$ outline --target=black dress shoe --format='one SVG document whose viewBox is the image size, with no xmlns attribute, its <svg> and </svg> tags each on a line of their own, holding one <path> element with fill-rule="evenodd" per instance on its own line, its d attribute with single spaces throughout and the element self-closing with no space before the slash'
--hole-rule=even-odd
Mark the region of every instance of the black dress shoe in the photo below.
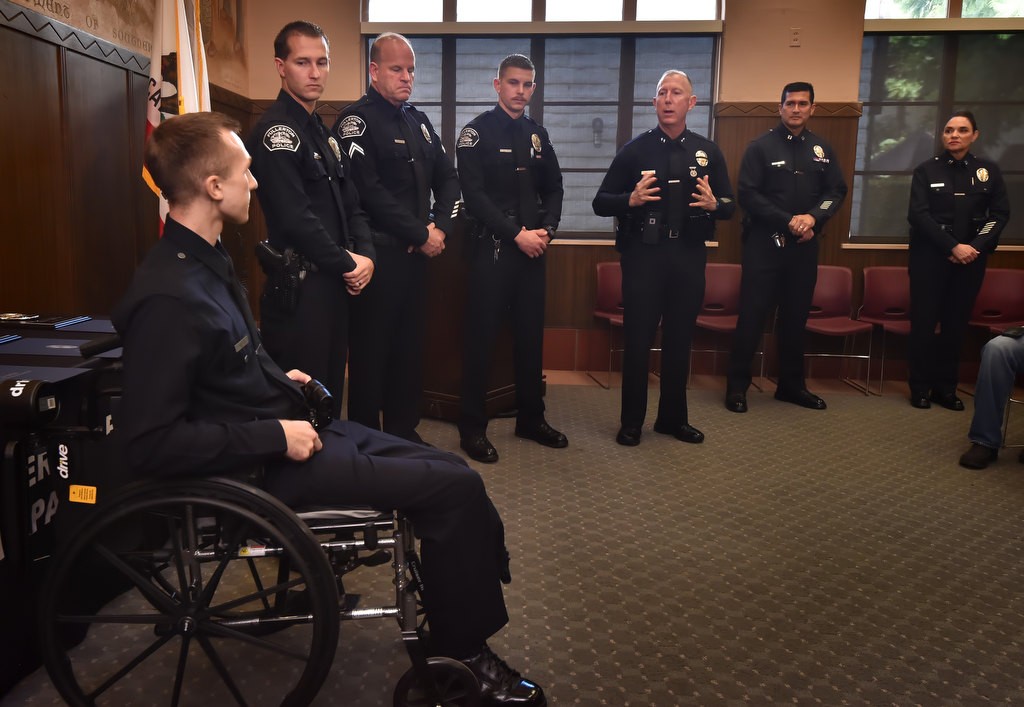
<svg viewBox="0 0 1024 707">
<path fill-rule="evenodd" d="M 747 408 L 746 394 L 735 392 L 733 393 L 727 393 L 725 401 L 725 406 L 727 410 L 737 413 L 743 413 L 747 412 L 748 406 Z"/>
<path fill-rule="evenodd" d="M 923 393 L 916 393 L 912 392 L 910 398 L 910 404 L 914 407 L 920 409 L 928 409 L 931 407 L 931 403 L 927 394 Z"/>
<path fill-rule="evenodd" d="M 782 389 L 777 389 L 774 396 L 778 400 L 798 405 L 809 409 L 822 410 L 826 409 L 826 402 L 806 389 L 795 391 L 790 391 Z"/>
<path fill-rule="evenodd" d="M 518 437 L 531 440 L 552 448 L 563 448 L 568 446 L 567 436 L 552 428 L 546 421 L 542 421 L 532 425 L 521 425 L 517 424 L 514 434 Z"/>
<path fill-rule="evenodd" d="M 933 391 L 931 395 L 931 401 L 947 409 L 955 411 L 963 411 L 965 408 L 963 402 L 957 397 L 955 393 L 941 393 Z"/>
<path fill-rule="evenodd" d="M 628 446 L 636 446 L 640 444 L 642 431 L 640 427 L 622 426 L 618 432 L 616 438 L 616 442 L 621 445 Z"/>
<path fill-rule="evenodd" d="M 977 443 L 972 443 L 971 447 L 960 457 L 959 464 L 965 468 L 976 469 L 985 469 L 992 462 L 996 460 L 998 451 Z"/>
<path fill-rule="evenodd" d="M 484 463 L 493 463 L 498 461 L 498 454 L 496 450 L 484 434 L 477 434 L 461 438 L 460 444 L 461 448 L 474 460 Z"/>
<path fill-rule="evenodd" d="M 462 661 L 475 675 L 481 686 L 481 704 L 486 705 L 534 707 L 546 707 L 547 702 L 541 687 L 535 683 L 524 678 L 500 658 L 485 644 L 479 655 Z"/>
<path fill-rule="evenodd" d="M 673 435 L 678 440 L 692 444 L 698 444 L 704 442 L 704 435 L 702 432 L 688 424 L 683 424 L 678 426 L 674 426 L 662 424 L 656 421 L 653 427 L 654 431 L 663 434 Z"/>
</svg>

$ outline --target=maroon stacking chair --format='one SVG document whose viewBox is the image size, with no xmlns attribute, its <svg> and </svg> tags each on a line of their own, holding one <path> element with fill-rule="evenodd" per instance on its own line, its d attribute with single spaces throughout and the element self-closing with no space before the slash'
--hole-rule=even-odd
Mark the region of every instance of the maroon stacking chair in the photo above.
<svg viewBox="0 0 1024 707">
<path fill-rule="evenodd" d="M 975 302 L 970 319 L 970 325 L 986 328 L 992 335 L 997 335 L 1010 326 L 1024 325 L 1024 270 L 1007 268 L 988 268 L 985 273 L 983 283 Z"/>
<path fill-rule="evenodd" d="M 807 357 L 821 357 L 865 360 L 867 373 L 863 385 L 844 375 L 842 380 L 867 395 L 869 391 L 872 323 L 852 319 L 852 273 L 848 267 L 819 265 L 817 282 L 805 331 L 818 335 L 843 339 L 842 353 L 819 352 L 805 353 Z M 857 335 L 867 334 L 868 345 L 866 354 L 856 353 L 853 348 Z"/>
<path fill-rule="evenodd" d="M 610 389 L 613 355 L 622 351 L 621 345 L 617 348 L 615 344 L 614 331 L 623 327 L 622 286 L 622 278 L 620 262 L 614 261 L 597 263 L 596 268 L 597 281 L 596 286 L 596 301 L 592 316 L 607 322 L 609 347 L 608 360 L 608 384 L 603 383 L 588 369 L 587 374 L 604 389 Z"/>
<path fill-rule="evenodd" d="M 888 335 L 908 337 L 910 333 L 910 287 L 908 269 L 904 266 L 873 266 L 864 268 L 863 273 L 864 288 L 862 304 L 858 311 L 857 319 L 878 326 L 881 331 L 881 347 L 879 383 L 879 395 L 884 389 L 884 368 L 887 340 Z"/>
<path fill-rule="evenodd" d="M 705 274 L 706 281 L 704 299 L 696 320 L 696 327 L 712 332 L 716 335 L 732 335 L 736 329 L 738 318 L 742 269 L 740 264 L 732 263 L 707 263 Z M 693 353 L 710 353 L 715 355 L 715 363 L 719 353 L 728 353 L 728 349 L 691 349 L 691 364 Z M 761 357 L 761 377 L 764 373 L 764 354 L 762 345 L 762 351 L 757 352 Z M 755 382 L 755 387 L 760 388 Z"/>
</svg>

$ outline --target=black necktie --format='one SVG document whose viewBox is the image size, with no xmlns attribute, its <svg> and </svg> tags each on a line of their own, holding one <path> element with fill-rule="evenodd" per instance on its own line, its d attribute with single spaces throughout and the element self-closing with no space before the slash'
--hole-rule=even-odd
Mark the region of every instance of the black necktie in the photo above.
<svg viewBox="0 0 1024 707">
<path fill-rule="evenodd" d="M 685 153 L 678 141 L 670 141 L 669 146 L 668 200 L 665 225 L 669 230 L 682 231 L 684 224 L 684 210 L 686 202 L 683 186 L 686 173 Z"/>
<path fill-rule="evenodd" d="M 519 119 L 512 122 L 510 128 L 512 149 L 516 167 L 516 178 L 518 189 L 519 220 L 521 225 L 530 230 L 539 228 L 539 209 L 537 201 L 537 196 L 530 171 L 530 147 L 528 143 L 532 144 L 533 136 L 527 137 L 525 129 L 525 121 Z"/>
<path fill-rule="evenodd" d="M 427 223 L 429 216 L 429 189 L 424 169 L 424 164 L 417 137 L 409 122 L 419 123 L 408 114 L 405 106 L 403 106 L 398 117 L 400 131 L 406 143 L 409 161 L 413 170 L 417 193 L 417 216 L 423 223 Z"/>
<path fill-rule="evenodd" d="M 221 241 L 217 241 L 216 249 L 225 260 L 227 268 L 227 278 L 232 296 L 245 321 L 254 351 L 260 347 L 260 340 L 257 326 L 251 312 L 246 294 L 238 278 L 233 266 L 233 262 L 223 245 Z"/>
<path fill-rule="evenodd" d="M 974 234 L 970 232 L 970 215 L 968 201 L 965 196 L 970 182 L 970 174 L 965 161 L 956 161 L 953 166 L 954 209 L 953 224 L 953 235 L 956 240 L 962 243 L 968 243 L 972 240 Z"/>
</svg>

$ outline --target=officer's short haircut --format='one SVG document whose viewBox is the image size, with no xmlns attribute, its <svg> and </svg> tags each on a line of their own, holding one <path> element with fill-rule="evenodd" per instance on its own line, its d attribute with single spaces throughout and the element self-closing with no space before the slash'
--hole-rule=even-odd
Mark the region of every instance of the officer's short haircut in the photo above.
<svg viewBox="0 0 1024 707">
<path fill-rule="evenodd" d="M 306 21 L 294 21 L 287 24 L 283 27 L 275 38 L 274 43 L 274 54 L 276 58 L 283 60 L 287 59 L 290 53 L 289 40 L 292 36 L 299 35 L 323 40 L 329 51 L 329 41 L 321 27 L 313 23 Z"/>
<path fill-rule="evenodd" d="M 977 123 L 973 112 L 966 110 L 954 112 L 950 117 L 950 119 L 957 117 L 966 118 L 970 124 L 974 133 L 978 131 Z"/>
<path fill-rule="evenodd" d="M 813 105 L 815 98 L 814 89 L 812 84 L 808 82 L 793 82 L 788 84 L 783 88 L 780 101 L 780 105 L 785 104 L 788 93 L 808 92 L 810 97 L 810 101 Z"/>
<path fill-rule="evenodd" d="M 230 167 L 230 151 L 222 136 L 225 131 L 237 133 L 240 129 L 239 123 L 228 116 L 215 112 L 200 112 L 176 116 L 164 121 L 155 129 L 146 142 L 144 152 L 144 164 L 164 197 L 170 204 L 187 204 L 201 194 L 204 180 L 210 175 L 224 175 Z"/>
<path fill-rule="evenodd" d="M 526 56 L 522 54 L 512 54 L 505 57 L 501 62 L 498 69 L 498 78 L 501 79 L 507 68 L 517 68 L 531 71 L 535 73 L 536 69 L 532 61 Z"/>
<path fill-rule="evenodd" d="M 679 76 L 685 79 L 690 88 L 691 95 L 693 91 L 693 86 L 691 81 L 686 73 L 680 70 L 673 69 L 669 69 L 662 74 L 657 84 L 656 93 L 657 93 L 668 76 Z"/>
<path fill-rule="evenodd" d="M 385 32 L 378 36 L 371 45 L 369 58 L 370 62 L 379 64 L 381 52 L 380 46 L 383 42 L 390 41 L 398 41 L 404 43 L 412 50 L 412 46 L 408 39 L 402 35 L 394 32 Z"/>
</svg>

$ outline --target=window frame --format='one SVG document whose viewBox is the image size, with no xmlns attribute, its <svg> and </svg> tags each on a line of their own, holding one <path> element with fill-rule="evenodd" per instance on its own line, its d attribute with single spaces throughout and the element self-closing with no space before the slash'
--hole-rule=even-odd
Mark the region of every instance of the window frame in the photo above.
<svg viewBox="0 0 1024 707">
<path fill-rule="evenodd" d="M 976 28 L 979 22 L 989 23 L 993 20 L 923 20 L 865 21 L 864 45 L 868 37 L 924 36 L 941 38 L 942 43 L 939 87 L 936 99 L 915 101 L 869 100 L 870 96 L 861 96 L 862 120 L 866 119 L 872 107 L 935 107 L 932 154 L 938 154 L 938 138 L 949 115 L 957 110 L 974 109 L 991 105 L 1018 105 L 1017 101 L 996 100 L 972 101 L 967 106 L 956 99 L 957 63 L 959 59 L 960 40 L 967 34 L 1015 34 L 1014 29 L 1007 29 L 1007 22 L 997 21 L 998 27 L 981 33 Z M 909 231 L 900 237 L 853 232 L 853 222 L 858 221 L 865 208 L 864 201 L 867 191 L 863 186 L 858 190 L 858 184 L 871 177 L 884 176 L 911 177 L 916 164 L 904 169 L 867 169 L 854 164 L 854 182 L 851 186 L 851 199 L 857 196 L 858 212 L 851 214 L 851 227 L 842 247 L 874 249 L 907 248 L 909 241 Z M 1024 229 L 1016 228 L 1011 220 L 1010 230 L 1005 231 L 999 249 L 1024 250 Z M 1009 169 L 1000 164 L 1005 177 L 1024 180 L 1024 169 Z M 859 140 L 857 149 L 870 149 L 870 145 L 861 145 Z M 903 222 L 904 213 L 893 216 Z M 971 32 L 963 31 L 963 26 L 971 26 Z M 1024 113 L 1024 102 L 1019 103 Z M 984 149 L 978 149 L 979 154 L 984 154 Z"/>
<path fill-rule="evenodd" d="M 711 38 L 711 76 L 707 96 L 698 96 L 697 109 L 707 111 L 708 137 L 712 136 L 715 129 L 714 98 L 717 94 L 721 54 L 721 21 L 683 21 L 667 23 L 642 23 L 648 31 L 631 33 L 623 30 L 623 23 L 614 23 L 614 31 L 579 32 L 580 23 L 486 23 L 487 32 L 477 31 L 465 32 L 467 22 L 421 23 L 398 27 L 392 24 L 378 27 L 376 23 L 362 22 L 363 62 L 368 65 L 368 49 L 373 39 L 384 31 L 400 32 L 414 42 L 418 39 L 441 39 L 441 79 L 440 124 L 435 126 L 449 155 L 456 156 L 455 139 L 462 125 L 455 125 L 460 107 L 480 105 L 482 112 L 495 104 L 491 102 L 484 106 L 478 101 L 457 101 L 456 57 L 458 40 L 466 38 L 524 38 L 529 40 L 530 55 L 537 67 L 538 88 L 528 109 L 529 114 L 543 125 L 545 106 L 585 105 L 589 106 L 614 107 L 617 115 L 615 134 L 606 136 L 608 140 L 614 139 L 616 153 L 642 129 L 653 127 L 633 125 L 634 110 L 638 103 L 634 98 L 636 45 L 637 38 L 658 37 L 684 38 L 686 37 Z M 608 101 L 567 101 L 563 99 L 545 100 L 546 43 L 548 39 L 607 38 L 614 35 L 619 41 L 619 81 Z M 576 244 L 591 243 L 607 244 L 614 241 L 613 221 L 609 218 L 606 230 L 573 230 L 572 222 L 563 222 L 558 239 Z M 562 167 L 563 174 L 605 174 L 610 161 L 600 170 L 587 167 Z M 653 24 L 688 27 L 686 32 L 660 32 L 650 31 Z M 551 28 L 553 24 L 571 24 L 577 31 L 560 33 Z M 533 33 L 516 31 L 523 24 L 534 25 L 546 31 Z M 435 109 L 438 103 L 432 100 L 421 105 Z M 432 32 L 439 24 L 449 31 L 442 33 Z M 420 106 L 414 90 L 412 101 L 414 105 Z M 591 25 L 604 23 L 586 23 L 587 30 L 592 29 Z M 559 146 L 556 140 L 554 146 L 557 154 Z"/>
</svg>

